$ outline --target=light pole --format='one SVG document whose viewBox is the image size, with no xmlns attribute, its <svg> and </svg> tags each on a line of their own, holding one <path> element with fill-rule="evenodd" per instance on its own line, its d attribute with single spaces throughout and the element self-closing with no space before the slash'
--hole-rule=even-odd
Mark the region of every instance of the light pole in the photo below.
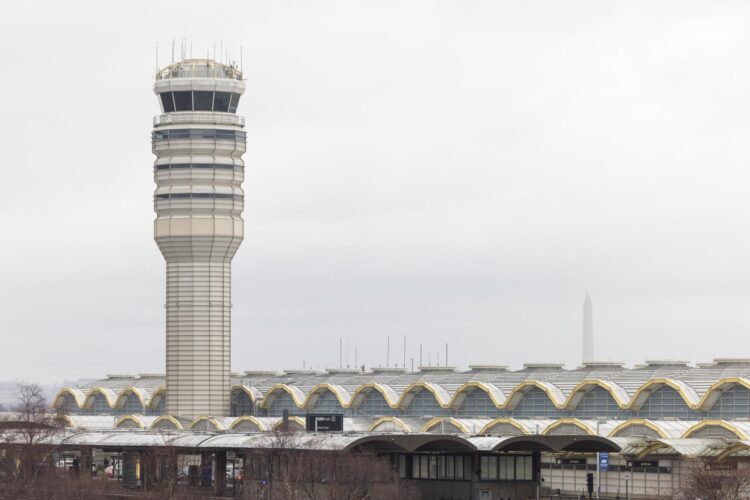
<svg viewBox="0 0 750 500">
<path fill-rule="evenodd" d="M 601 457 L 598 451 L 596 453 L 596 500 L 599 500 L 599 495 L 602 490 L 601 483 L 602 485 L 602 464 Z M 596 436 L 599 437 L 599 425 L 601 422 L 601 420 L 596 420 Z"/>
</svg>

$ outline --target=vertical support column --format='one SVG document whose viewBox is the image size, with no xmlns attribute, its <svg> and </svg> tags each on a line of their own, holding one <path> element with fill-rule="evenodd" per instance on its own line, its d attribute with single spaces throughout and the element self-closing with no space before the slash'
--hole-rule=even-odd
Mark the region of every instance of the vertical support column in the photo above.
<svg viewBox="0 0 750 500">
<path fill-rule="evenodd" d="M 152 450 L 146 450 L 146 452 L 141 455 L 141 483 L 145 491 L 151 490 L 157 482 L 157 476 L 158 464 L 160 460 L 160 456 Z"/>
<path fill-rule="evenodd" d="M 479 498 L 479 493 L 478 489 L 480 485 L 478 480 L 479 478 L 480 462 L 479 453 L 473 453 L 470 457 L 471 469 L 471 473 L 470 477 L 471 485 L 472 498 Z"/>
<path fill-rule="evenodd" d="M 127 488 L 138 488 L 138 458 L 137 453 L 131 451 L 127 451 L 122 453 L 122 478 L 123 486 Z"/>
<path fill-rule="evenodd" d="M 216 495 L 221 496 L 224 494 L 226 485 L 226 474 L 227 454 L 224 450 L 215 452 L 215 458 L 214 463 L 215 467 L 214 474 L 215 481 L 214 490 Z"/>
<path fill-rule="evenodd" d="M 285 408 L 282 413 L 282 426 L 281 430 L 285 433 L 289 432 L 289 410 Z"/>
<path fill-rule="evenodd" d="M 239 460 L 241 473 L 238 480 L 234 476 L 232 481 L 233 489 L 233 496 L 238 497 L 242 497 L 245 493 L 244 487 L 245 481 L 249 479 L 251 480 L 254 478 L 250 476 L 251 472 L 248 461 L 248 453 L 237 453 L 236 456 Z"/>
<path fill-rule="evenodd" d="M 212 455 L 209 453 L 201 453 L 200 478 L 200 486 L 206 488 L 210 488 L 212 485 L 212 474 L 213 470 L 212 463 Z"/>
<path fill-rule="evenodd" d="M 80 477 L 84 479 L 91 479 L 93 472 L 92 473 L 93 457 L 92 448 L 82 448 L 80 452 L 81 455 L 80 460 L 80 466 L 81 470 Z"/>
<path fill-rule="evenodd" d="M 17 455 L 14 449 L 5 449 L 5 459 L 4 463 L 5 467 L 5 471 L 9 477 L 13 477 L 18 473 L 17 462 Z"/>
</svg>

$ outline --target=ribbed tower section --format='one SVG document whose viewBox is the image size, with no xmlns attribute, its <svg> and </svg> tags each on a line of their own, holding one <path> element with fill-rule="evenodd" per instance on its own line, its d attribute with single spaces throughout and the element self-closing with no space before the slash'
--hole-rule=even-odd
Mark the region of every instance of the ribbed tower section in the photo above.
<svg viewBox="0 0 750 500">
<path fill-rule="evenodd" d="M 166 261 L 166 364 L 167 412 L 172 415 L 191 418 L 203 415 L 230 415 L 231 261 L 243 238 L 243 192 L 241 186 L 244 174 L 242 156 L 246 149 L 246 137 L 243 118 L 235 113 L 245 87 L 241 72 L 234 66 L 203 59 L 175 63 L 158 72 L 154 86 L 163 114 L 155 117 L 151 148 L 156 157 L 154 168 L 156 187 L 154 199 L 155 212 L 154 237 Z"/>
</svg>

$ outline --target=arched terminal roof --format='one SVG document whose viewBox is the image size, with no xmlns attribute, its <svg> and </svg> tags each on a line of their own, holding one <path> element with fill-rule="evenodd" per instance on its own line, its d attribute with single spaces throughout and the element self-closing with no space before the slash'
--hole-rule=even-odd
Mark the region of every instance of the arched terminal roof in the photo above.
<svg viewBox="0 0 750 500">
<path fill-rule="evenodd" d="M 366 373 L 347 370 L 326 372 L 294 371 L 282 373 L 264 373 L 252 372 L 233 378 L 233 390 L 244 390 L 253 402 L 267 409 L 280 394 L 287 393 L 299 409 L 314 408 L 316 396 L 328 391 L 334 394 L 343 409 L 355 410 L 369 393 L 376 391 L 391 409 L 406 410 L 418 392 L 428 391 L 441 408 L 454 412 L 461 408 L 470 393 L 482 391 L 498 410 L 511 410 L 519 404 L 529 391 L 538 390 L 544 393 L 553 407 L 562 410 L 575 410 L 589 391 L 596 390 L 606 391 L 619 409 L 636 411 L 645 406 L 653 394 L 672 390 L 690 411 L 705 412 L 711 410 L 724 393 L 730 390 L 750 390 L 750 360 L 717 360 L 714 364 L 691 367 L 684 363 L 652 362 L 634 369 L 615 366 L 592 365 L 573 370 L 567 370 L 554 366 L 531 365 L 519 371 L 497 370 L 471 370 L 464 372 L 445 370 L 426 370 L 422 372 L 407 372 L 403 370 L 380 370 Z M 128 393 L 136 393 L 146 408 L 154 407 L 154 397 L 163 394 L 164 379 L 157 376 L 143 377 L 113 376 L 81 387 L 62 389 L 52 404 L 58 408 L 72 399 L 79 408 L 84 408 L 98 392 L 103 394 L 114 410 Z"/>
</svg>

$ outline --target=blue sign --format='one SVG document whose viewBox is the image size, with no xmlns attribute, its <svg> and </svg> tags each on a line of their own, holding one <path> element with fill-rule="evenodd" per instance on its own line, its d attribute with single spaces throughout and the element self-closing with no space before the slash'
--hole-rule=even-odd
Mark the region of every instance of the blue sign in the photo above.
<svg viewBox="0 0 750 500">
<path fill-rule="evenodd" d="M 609 460 L 609 456 L 607 452 L 603 452 L 599 453 L 599 470 L 602 471 L 608 471 Z"/>
</svg>

